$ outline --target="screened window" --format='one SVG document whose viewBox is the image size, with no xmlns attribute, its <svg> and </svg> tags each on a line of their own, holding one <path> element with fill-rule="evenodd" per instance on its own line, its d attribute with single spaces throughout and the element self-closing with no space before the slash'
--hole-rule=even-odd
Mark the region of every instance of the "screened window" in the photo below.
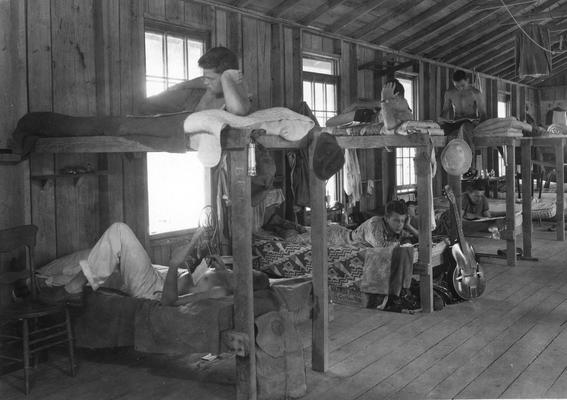
<svg viewBox="0 0 567 400">
<path fill-rule="evenodd" d="M 497 112 L 497 117 L 501 118 L 510 117 L 510 100 L 509 95 L 502 93 L 498 93 Z M 502 155 L 498 151 L 498 174 L 501 176 L 505 174 L 505 163 Z"/>
<path fill-rule="evenodd" d="M 303 99 L 310 108 L 321 126 L 325 126 L 327 121 L 333 116 L 337 115 L 337 108 L 338 78 L 337 61 L 333 59 L 329 59 L 304 57 L 302 61 L 303 91 Z M 326 195 L 329 203 L 332 204 L 339 200 L 338 193 L 339 193 L 337 175 L 335 175 L 327 181 L 326 188 Z"/>
<path fill-rule="evenodd" d="M 148 196 L 149 204 L 149 231 L 151 235 L 194 228 L 198 226 L 199 215 L 206 204 L 208 189 L 208 173 L 198 160 L 196 152 L 181 153 L 147 153 Z M 202 72 L 197 62 L 204 52 L 205 46 L 204 40 L 183 35 L 164 32 L 146 31 L 145 36 L 146 64 L 146 96 L 155 95 L 178 83 L 201 76 Z"/>
<path fill-rule="evenodd" d="M 415 148 L 396 148 L 396 193 L 399 194 L 415 191 L 416 179 L 414 164 L 415 152 Z M 404 88 L 404 96 L 415 117 L 415 78 L 411 77 L 404 77 L 398 76 L 397 78 Z"/>
</svg>

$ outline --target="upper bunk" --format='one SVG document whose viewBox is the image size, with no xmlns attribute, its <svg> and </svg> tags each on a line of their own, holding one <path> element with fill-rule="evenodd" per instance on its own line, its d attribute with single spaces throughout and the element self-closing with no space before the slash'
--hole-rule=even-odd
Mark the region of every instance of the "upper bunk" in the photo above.
<svg viewBox="0 0 567 400">
<path fill-rule="evenodd" d="M 163 151 L 127 138 L 118 136 L 83 136 L 81 137 L 61 137 L 39 138 L 35 144 L 34 153 L 116 153 L 139 152 L 150 152 Z M 431 136 L 424 134 L 396 135 L 378 135 L 356 136 L 348 135 L 346 130 L 336 132 L 335 136 L 340 147 L 347 149 L 375 149 L 391 147 L 421 147 L 426 146 L 441 147 L 445 145 L 447 139 L 443 136 Z M 305 145 L 305 141 L 289 141 L 279 136 L 262 134 L 256 130 L 228 128 L 222 131 L 221 140 L 222 148 L 226 150 L 233 150 L 245 148 L 250 142 L 251 135 L 259 143 L 268 149 L 277 150 L 298 149 Z M 190 137 L 186 146 L 190 148 Z M 317 128 L 314 130 L 320 132 L 323 128 Z"/>
</svg>

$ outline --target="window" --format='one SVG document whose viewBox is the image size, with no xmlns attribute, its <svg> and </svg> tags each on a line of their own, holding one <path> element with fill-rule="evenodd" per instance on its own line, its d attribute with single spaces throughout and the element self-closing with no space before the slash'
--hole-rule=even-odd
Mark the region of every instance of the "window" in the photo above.
<svg viewBox="0 0 567 400">
<path fill-rule="evenodd" d="M 200 163 L 195 152 L 182 153 L 184 154 L 160 153 L 147 153 L 147 162 L 149 215 L 149 229 L 150 235 L 189 229 L 197 227 L 200 213 L 207 201 L 208 172 Z M 203 74 L 197 62 L 204 52 L 205 40 L 180 34 L 154 31 L 146 31 L 145 36 L 146 66 L 146 92 L 148 96 L 155 95 L 180 82 L 198 77 Z"/>
<path fill-rule="evenodd" d="M 416 179 L 414 166 L 415 148 L 396 148 L 396 193 L 397 195 L 415 191 Z M 409 106 L 415 115 L 415 77 L 405 76 L 396 76 L 404 88 L 404 96 L 407 101 Z"/>
<path fill-rule="evenodd" d="M 510 116 L 510 98 L 508 94 L 502 93 L 498 93 L 497 112 L 497 118 L 504 118 Z M 498 173 L 500 176 L 504 175 L 506 170 L 505 167 L 505 163 L 503 158 L 500 152 L 498 152 Z"/>
<path fill-rule="evenodd" d="M 303 99 L 310 108 L 321 126 L 325 126 L 328 120 L 337 114 L 338 70 L 336 60 L 327 58 L 304 57 L 302 61 L 303 91 Z M 327 181 L 326 188 L 326 194 L 329 205 L 339 201 L 339 194 L 337 175 L 335 175 Z"/>
</svg>

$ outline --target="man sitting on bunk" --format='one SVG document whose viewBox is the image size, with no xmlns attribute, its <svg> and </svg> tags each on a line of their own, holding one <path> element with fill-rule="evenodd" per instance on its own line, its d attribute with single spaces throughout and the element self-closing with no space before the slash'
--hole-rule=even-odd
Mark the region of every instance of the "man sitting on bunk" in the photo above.
<svg viewBox="0 0 567 400">
<path fill-rule="evenodd" d="M 486 119 L 486 113 L 485 102 L 481 92 L 472 86 L 465 71 L 458 70 L 453 73 L 452 79 L 454 87 L 447 90 L 444 97 L 444 102 L 442 110 L 442 114 L 439 120 L 447 135 L 460 138 L 466 141 L 471 148 L 473 155 L 475 154 L 475 150 L 473 140 L 473 131 L 477 123 Z"/>
<path fill-rule="evenodd" d="M 232 51 L 224 47 L 214 47 L 208 51 L 198 60 L 198 64 L 203 70 L 203 76 L 173 86 L 162 93 L 146 98 L 140 106 L 140 111 L 144 114 L 153 114 L 170 113 L 187 111 L 191 112 L 212 109 L 223 109 L 235 115 L 247 115 L 250 111 L 251 105 L 242 74 L 238 69 L 238 58 Z"/>
<path fill-rule="evenodd" d="M 154 268 L 147 253 L 130 228 L 125 223 L 114 223 L 104 233 L 89 253 L 87 258 L 80 261 L 75 276 L 64 285 L 40 289 L 40 298 L 48 302 L 55 302 L 79 298 L 87 282 L 94 291 L 103 286 L 118 272 L 121 279 L 121 290 L 132 297 L 159 300 L 164 305 L 180 305 L 208 298 L 218 298 L 232 294 L 234 286 L 233 273 L 225 267 L 220 256 L 211 256 L 207 261 L 206 257 L 192 274 L 186 269 L 179 270 L 206 230 L 201 229 L 196 232 L 189 243 L 175 249 L 169 261 L 167 272 Z M 254 289 L 265 288 L 269 285 L 267 276 L 260 272 L 254 271 Z"/>
<path fill-rule="evenodd" d="M 359 227 L 352 231 L 337 225 L 330 225 L 329 230 L 329 245 L 338 245 L 362 243 L 384 250 L 369 252 L 365 255 L 366 259 L 361 285 L 361 290 L 368 295 L 367 307 L 382 309 L 387 307 L 393 309 L 417 309 L 416 300 L 409 290 L 413 273 L 413 247 L 411 243 L 417 240 L 418 232 L 410 223 L 407 207 L 403 200 L 390 201 L 386 206 L 384 217 L 373 217 L 362 223 Z"/>
<path fill-rule="evenodd" d="M 406 121 L 412 120 L 414 119 L 413 114 L 405 97 L 405 91 L 403 86 L 396 78 L 385 83 L 381 92 L 381 112 L 380 117 L 384 125 L 384 129 L 386 132 L 393 133 L 396 128 Z"/>
</svg>

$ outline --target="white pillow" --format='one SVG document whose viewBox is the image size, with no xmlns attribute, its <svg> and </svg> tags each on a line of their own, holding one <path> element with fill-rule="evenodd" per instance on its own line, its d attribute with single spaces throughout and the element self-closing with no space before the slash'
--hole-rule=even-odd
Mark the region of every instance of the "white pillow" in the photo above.
<svg viewBox="0 0 567 400">
<path fill-rule="evenodd" d="M 52 261 L 40 268 L 36 270 L 36 276 L 46 279 L 45 283 L 50 286 L 61 286 L 67 283 L 82 270 L 81 269 L 79 262 L 87 259 L 90 251 L 90 249 L 78 251 L 58 258 Z"/>
</svg>

